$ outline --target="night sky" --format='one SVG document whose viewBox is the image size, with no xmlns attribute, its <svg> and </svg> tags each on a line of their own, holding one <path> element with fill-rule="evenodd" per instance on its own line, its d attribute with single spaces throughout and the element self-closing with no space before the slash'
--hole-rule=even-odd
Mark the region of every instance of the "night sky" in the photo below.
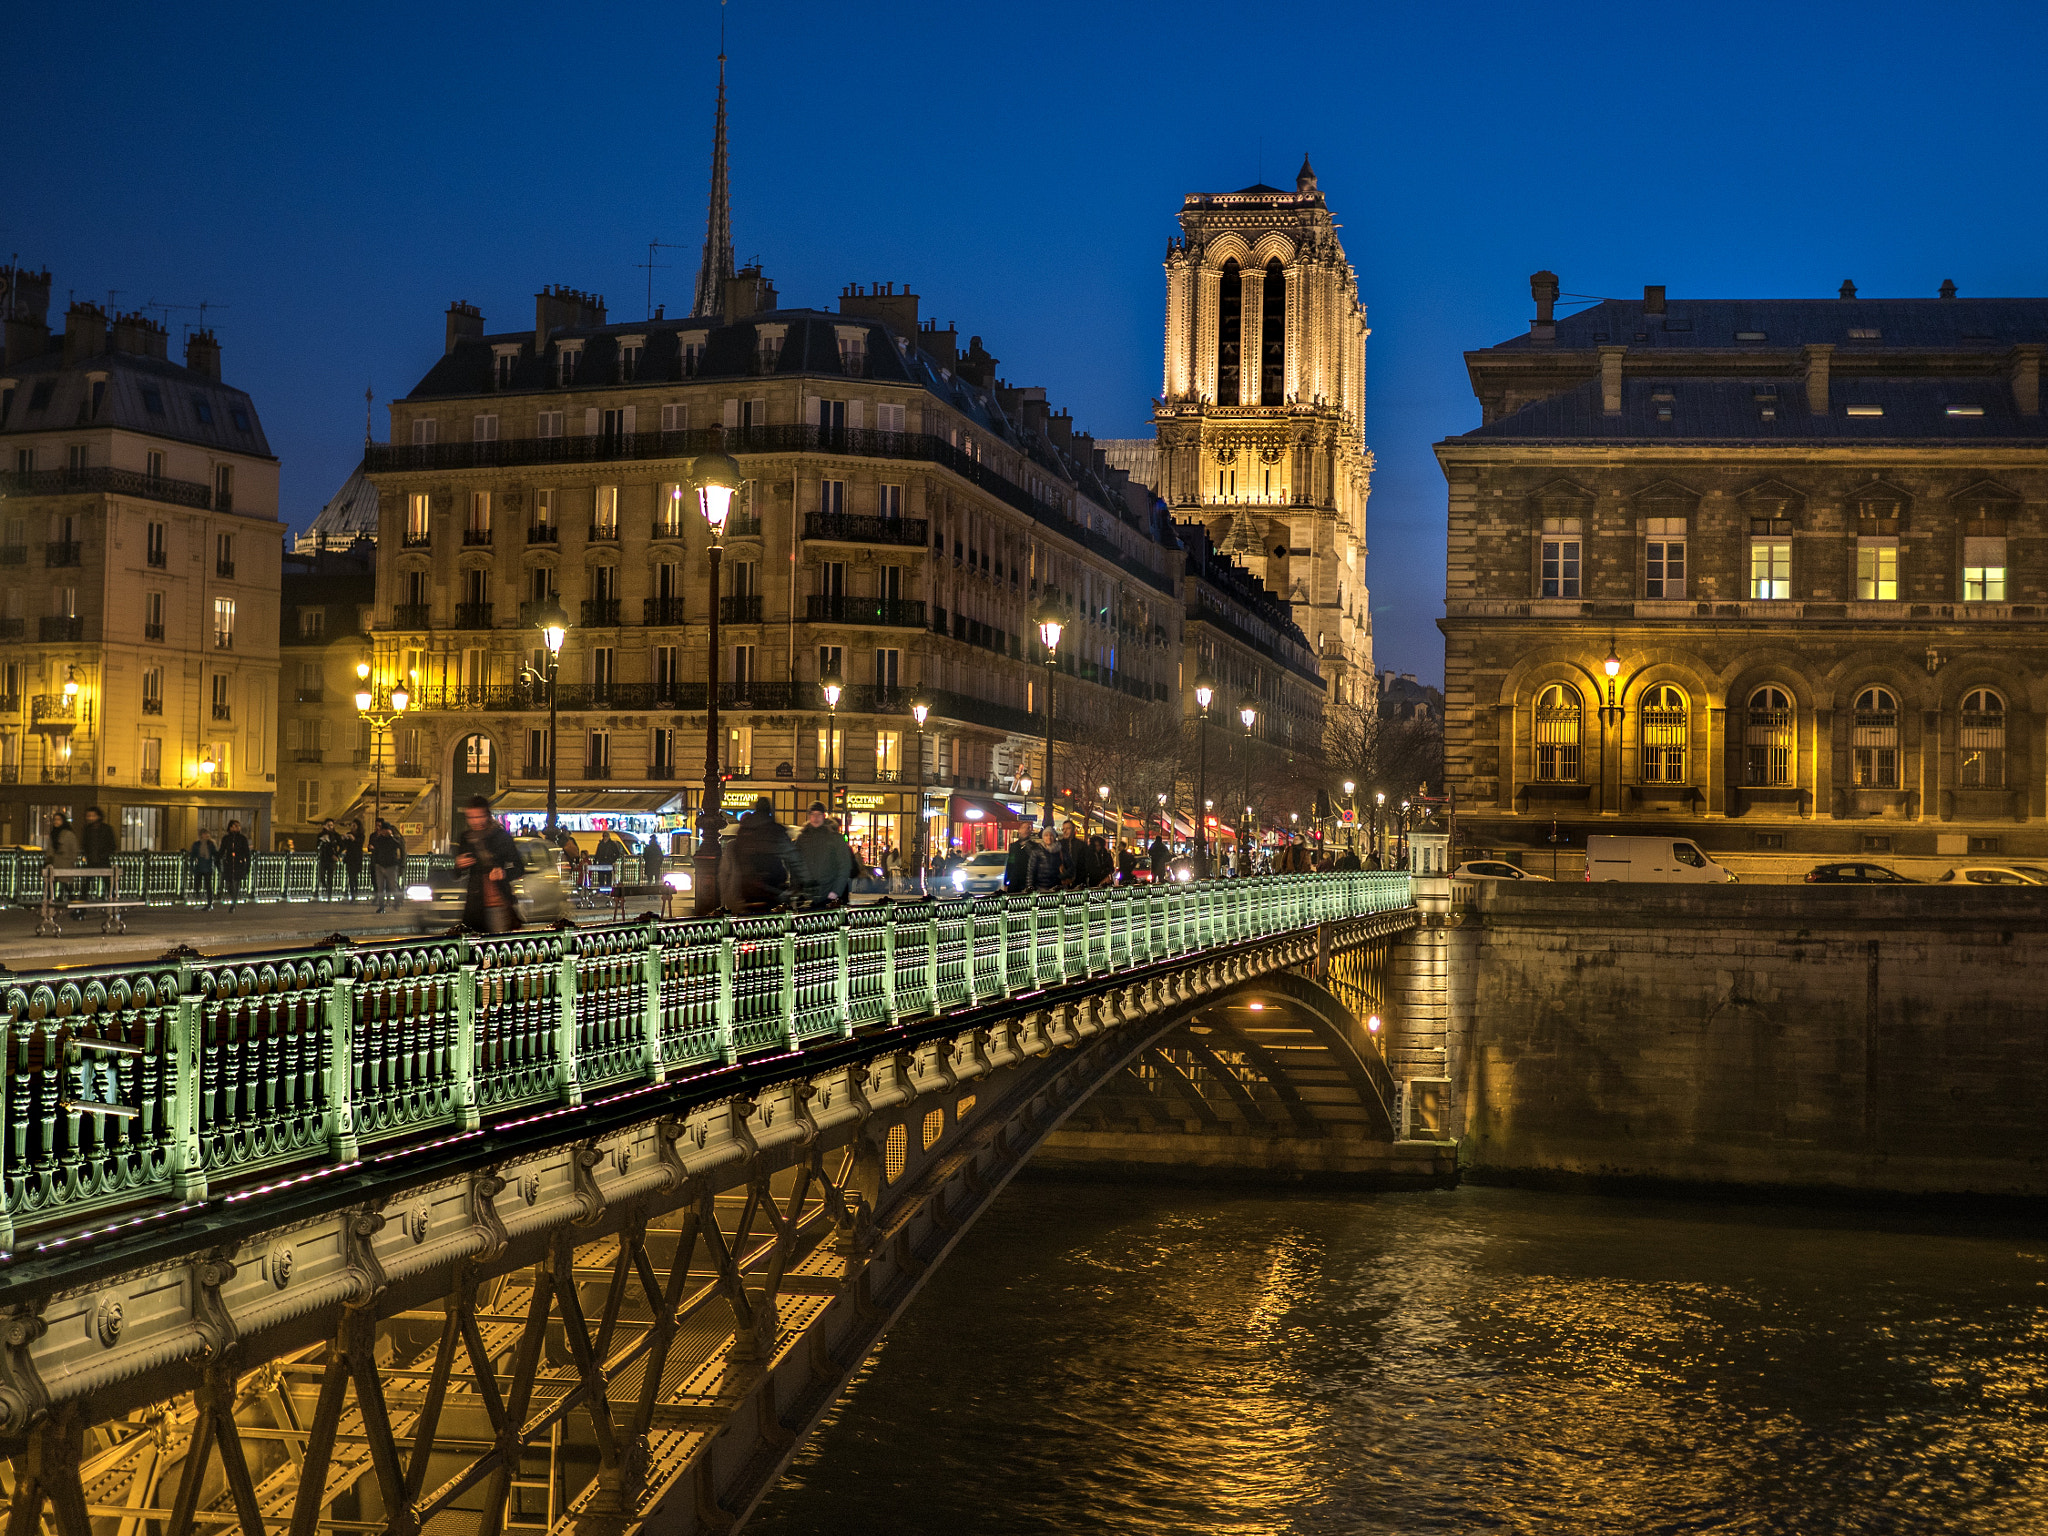
<svg viewBox="0 0 2048 1536">
<path fill-rule="evenodd" d="M 735 0 L 728 11 L 737 256 L 761 259 L 786 304 L 831 307 L 847 281 L 909 283 L 937 318 L 984 337 L 1012 384 L 1040 384 L 1098 437 L 1140 435 L 1159 384 L 1164 250 L 1182 194 L 1290 181 L 1308 149 L 1369 303 L 1373 596 L 1380 663 L 1440 680 L 1444 491 L 1429 445 L 1478 422 L 1459 354 L 1527 327 L 1529 272 L 1551 267 L 1569 294 L 1627 296 L 1660 282 L 1675 296 L 1831 296 L 1846 276 L 1867 296 L 1932 295 L 1945 277 L 1970 296 L 2048 292 L 2041 106 L 2048 6 L 2030 5 L 1205 5 L 1095 4 L 850 6 Z M 492 331 L 531 327 L 533 291 L 554 282 L 602 291 L 615 321 L 645 313 L 649 238 L 677 243 L 654 273 L 654 301 L 687 310 L 704 225 L 719 10 L 710 0 L 651 6 L 17 6 L 8 20 L 13 173 L 0 216 L 0 253 L 54 270 L 54 325 L 68 296 L 213 304 L 228 379 L 252 392 L 282 463 L 286 519 L 302 527 L 357 462 L 366 384 L 383 400 L 405 392 L 438 355 L 448 300 L 480 304 Z M 174 349 L 192 312 L 171 311 Z"/>
</svg>

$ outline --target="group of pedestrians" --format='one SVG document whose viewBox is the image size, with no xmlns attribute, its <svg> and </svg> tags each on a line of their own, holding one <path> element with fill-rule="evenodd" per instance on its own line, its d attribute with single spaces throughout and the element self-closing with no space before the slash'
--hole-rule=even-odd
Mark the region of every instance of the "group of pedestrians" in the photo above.
<svg viewBox="0 0 2048 1536">
<path fill-rule="evenodd" d="M 849 901 L 856 870 L 854 855 L 838 825 L 827 816 L 823 802 L 813 801 L 803 828 L 794 839 L 776 818 L 772 798 L 764 794 L 741 816 L 735 834 L 720 847 L 719 896 L 721 905 L 729 912 L 759 912 L 785 905 L 802 904 L 830 908 L 842 907 Z"/>
<path fill-rule="evenodd" d="M 1149 865 L 1152 881 L 1166 881 L 1174 855 L 1163 837 L 1156 836 L 1142 851 L 1127 842 L 1112 850 L 1104 833 L 1084 837 L 1071 819 L 1057 838 L 1032 827 L 1011 843 L 1005 867 L 1004 888 L 1011 891 L 1094 888 L 1135 882 L 1141 859 Z"/>
<path fill-rule="evenodd" d="M 331 817 L 324 822 L 315 842 L 317 897 L 323 901 L 345 900 L 353 904 L 363 895 L 363 877 L 367 866 L 375 912 L 380 913 L 400 903 L 405 843 L 395 827 L 383 818 L 375 819 L 374 829 L 366 835 L 363 821 L 356 817 L 344 829 Z M 335 892 L 338 882 L 346 893 L 338 898 Z"/>
<path fill-rule="evenodd" d="M 230 911 L 241 898 L 251 863 L 251 847 L 238 819 L 231 819 L 218 841 L 209 828 L 201 827 L 187 852 L 188 899 L 195 902 L 203 897 L 206 909 L 211 910 L 215 904 L 217 881 Z"/>
</svg>

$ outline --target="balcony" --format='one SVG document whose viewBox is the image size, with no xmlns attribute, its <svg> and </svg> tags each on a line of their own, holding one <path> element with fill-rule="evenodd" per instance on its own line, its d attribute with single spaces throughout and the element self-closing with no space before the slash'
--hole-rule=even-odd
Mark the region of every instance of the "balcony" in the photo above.
<svg viewBox="0 0 2048 1536">
<path fill-rule="evenodd" d="M 453 627 L 457 629 L 487 629 L 492 627 L 492 604 L 488 602 L 462 602 L 455 606 Z"/>
<path fill-rule="evenodd" d="M 519 622 L 522 627 L 537 626 L 543 613 L 560 605 L 557 597 L 551 595 L 545 598 L 524 600 L 521 604 L 519 611 Z"/>
<path fill-rule="evenodd" d="M 83 640 L 83 619 L 76 616 L 43 616 L 38 621 L 39 638 L 46 642 L 78 642 Z"/>
<path fill-rule="evenodd" d="M 211 705 L 211 718 L 217 722 L 227 723 L 232 721 L 232 708 L 230 704 L 221 702 L 216 702 Z"/>
<path fill-rule="evenodd" d="M 683 599 L 675 597 L 645 599 L 643 603 L 643 623 L 647 625 L 679 625 L 688 622 Z"/>
<path fill-rule="evenodd" d="M 427 629 L 430 625 L 430 603 L 401 603 L 393 607 L 392 627 L 399 629 Z"/>
<path fill-rule="evenodd" d="M 392 777 L 417 779 L 426 777 L 422 765 L 416 762 L 407 762 L 401 761 L 394 764 L 391 770 Z"/>
<path fill-rule="evenodd" d="M 45 563 L 47 568 L 78 567 L 82 565 L 82 542 L 74 540 L 66 541 L 51 541 L 45 545 Z"/>
<path fill-rule="evenodd" d="M 161 696 L 145 696 L 141 702 L 141 710 L 143 714 L 161 716 L 164 712 L 164 702 Z"/>
<path fill-rule="evenodd" d="M 94 766 L 88 761 L 76 761 L 69 763 L 45 764 L 40 771 L 41 782 L 45 784 L 75 784 L 88 785 L 95 782 Z"/>
<path fill-rule="evenodd" d="M 649 537 L 656 541 L 679 541 L 684 539 L 686 519 L 679 517 L 656 516 L 652 521 Z"/>
<path fill-rule="evenodd" d="M 926 604 L 923 600 L 866 598 L 813 594 L 807 600 L 807 620 L 811 622 L 839 622 L 894 627 L 923 628 L 926 621 Z"/>
<path fill-rule="evenodd" d="M 612 768 L 610 762 L 604 763 L 587 763 L 582 767 L 581 778 L 587 780 L 609 780 L 612 775 Z"/>
<path fill-rule="evenodd" d="M 18 763 L 0 764 L 0 784 L 11 784 L 21 782 L 20 767 Z"/>
<path fill-rule="evenodd" d="M 12 715 L 18 713 L 20 708 L 20 696 L 15 694 L 0 695 L 0 715 Z"/>
<path fill-rule="evenodd" d="M 651 781 L 673 781 L 676 776 L 676 766 L 672 763 L 665 763 L 657 762 L 649 764 L 646 770 L 646 778 Z"/>
<path fill-rule="evenodd" d="M 0 546 L 0 566 L 14 566 L 25 565 L 27 560 L 27 549 L 25 545 L 9 544 Z"/>
<path fill-rule="evenodd" d="M 301 687 L 295 690 L 295 702 L 302 704 L 314 704 L 323 703 L 325 692 L 323 685 L 313 687 Z"/>
<path fill-rule="evenodd" d="M 214 647 L 218 650 L 233 650 L 234 641 L 232 630 L 216 630 L 214 636 Z"/>
<path fill-rule="evenodd" d="M 758 594 L 726 594 L 720 598 L 720 615 L 722 623 L 760 623 L 762 618 L 763 598 Z"/>
<path fill-rule="evenodd" d="M 620 623 L 621 601 L 615 598 L 585 599 L 580 605 L 581 625 L 586 628 L 604 628 L 617 627 Z"/>
<path fill-rule="evenodd" d="M 488 527 L 465 527 L 463 535 L 463 543 L 465 547 L 489 547 L 492 543 L 492 530 Z"/>
<path fill-rule="evenodd" d="M 351 756 L 352 765 L 359 767 L 369 766 L 372 762 L 372 754 L 370 748 L 359 746 L 352 749 Z"/>
<path fill-rule="evenodd" d="M 21 618 L 0 618 L 0 639 L 21 639 L 25 637 L 26 629 L 26 621 Z"/>
<path fill-rule="evenodd" d="M 429 529 L 408 528 L 402 533 L 401 547 L 407 549 L 418 549 L 430 547 L 431 533 Z"/>
<path fill-rule="evenodd" d="M 165 627 L 160 623 L 145 623 L 143 630 L 145 641 L 152 642 L 163 642 L 165 634 Z"/>
<path fill-rule="evenodd" d="M 162 548 L 151 548 L 146 553 L 146 563 L 151 569 L 167 569 L 167 552 Z"/>
<path fill-rule="evenodd" d="M 526 761 L 521 766 L 516 776 L 527 779 L 546 779 L 548 770 L 547 764 L 543 762 Z"/>
<path fill-rule="evenodd" d="M 59 733 L 67 732 L 74 728 L 78 719 L 78 702 L 75 694 L 39 694 L 31 700 L 30 718 L 32 730 L 47 730 Z"/>
<path fill-rule="evenodd" d="M 229 558 L 216 561 L 216 571 L 217 577 L 231 579 L 235 574 L 235 562 Z"/>
<path fill-rule="evenodd" d="M 599 523 L 593 522 L 590 526 L 588 537 L 592 542 L 605 542 L 616 541 L 620 534 L 616 523 Z"/>
<path fill-rule="evenodd" d="M 922 548 L 926 543 L 930 532 L 926 519 L 889 518 L 819 511 L 806 514 L 804 536 L 808 539 L 864 544 L 875 544 Z"/>
<path fill-rule="evenodd" d="M 726 539 L 759 537 L 761 533 L 761 521 L 758 514 L 733 513 L 728 518 L 724 536 Z"/>
<path fill-rule="evenodd" d="M 161 785 L 161 767 L 143 767 L 139 773 L 139 781 L 143 786 L 154 787 Z"/>
<path fill-rule="evenodd" d="M 211 488 L 204 484 L 181 481 L 108 467 L 0 474 L 0 491 L 15 494 L 54 494 L 99 492 L 138 497 L 163 503 L 206 510 L 212 506 Z"/>
<path fill-rule="evenodd" d="M 554 545 L 558 543 L 559 531 L 554 524 L 534 524 L 527 529 L 527 541 L 529 545 Z"/>
<path fill-rule="evenodd" d="M 324 751 L 319 748 L 296 748 L 293 755 L 295 762 L 303 764 L 321 764 L 324 760 Z"/>
</svg>

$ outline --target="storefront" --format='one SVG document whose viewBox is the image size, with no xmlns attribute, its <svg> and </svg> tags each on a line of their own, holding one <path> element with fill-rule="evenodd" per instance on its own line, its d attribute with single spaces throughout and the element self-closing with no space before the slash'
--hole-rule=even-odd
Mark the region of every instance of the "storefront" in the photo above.
<svg viewBox="0 0 2048 1536">
<path fill-rule="evenodd" d="M 1004 847 L 1032 821 L 1029 812 L 1022 799 L 1008 800 L 992 796 L 955 793 L 947 804 L 948 849 L 962 855 Z"/>
<path fill-rule="evenodd" d="M 659 837 L 667 847 L 673 843 L 675 834 L 687 829 L 687 818 L 682 809 L 683 796 L 673 789 L 619 790 L 572 788 L 558 791 L 556 825 L 577 837 L 588 853 L 592 839 L 608 831 L 626 836 L 636 843 L 650 837 Z M 495 813 L 506 826 L 521 835 L 539 835 L 546 822 L 547 796 L 544 790 L 515 789 L 502 792 L 493 801 Z"/>
</svg>

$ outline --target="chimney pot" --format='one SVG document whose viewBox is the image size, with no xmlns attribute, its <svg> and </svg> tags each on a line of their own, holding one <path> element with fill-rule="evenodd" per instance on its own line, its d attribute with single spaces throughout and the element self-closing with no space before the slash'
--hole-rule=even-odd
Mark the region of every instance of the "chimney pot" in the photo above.
<svg viewBox="0 0 2048 1536">
<path fill-rule="evenodd" d="M 1603 345 L 1597 348 L 1600 360 L 1603 414 L 1610 416 L 1622 415 L 1622 388 L 1623 360 L 1627 348 L 1622 345 Z"/>
<path fill-rule="evenodd" d="M 1555 339 L 1554 307 L 1559 297 L 1560 283 L 1555 272 L 1544 270 L 1531 275 L 1530 280 L 1531 291 L 1536 307 L 1536 317 L 1532 327 L 1532 334 L 1542 339 Z"/>
<path fill-rule="evenodd" d="M 187 369 L 207 379 L 217 382 L 221 379 L 220 350 L 215 334 L 209 330 L 196 330 L 189 335 L 186 342 L 185 363 Z"/>
<path fill-rule="evenodd" d="M 1939 297 L 1946 299 L 1954 299 L 1957 295 L 1957 287 L 1952 279 L 1944 279 L 1939 290 Z"/>
<path fill-rule="evenodd" d="M 2011 355 L 2010 377 L 2016 413 L 2024 418 L 2037 418 L 2040 414 L 2040 381 L 2042 358 L 2048 347 L 2037 343 L 2017 345 Z"/>
<path fill-rule="evenodd" d="M 1810 344 L 1803 349 L 1806 363 L 1805 382 L 1809 413 L 1816 415 L 1827 415 L 1830 407 L 1830 371 L 1831 355 L 1834 348 L 1832 344 Z"/>
<path fill-rule="evenodd" d="M 1663 315 L 1666 311 L 1666 289 L 1664 285 L 1646 285 L 1644 289 L 1643 307 L 1645 315 Z"/>
<path fill-rule="evenodd" d="M 1856 286 L 1853 281 L 1845 279 L 1838 291 L 1838 298 L 1846 300 L 1854 300 L 1857 296 Z"/>
</svg>

